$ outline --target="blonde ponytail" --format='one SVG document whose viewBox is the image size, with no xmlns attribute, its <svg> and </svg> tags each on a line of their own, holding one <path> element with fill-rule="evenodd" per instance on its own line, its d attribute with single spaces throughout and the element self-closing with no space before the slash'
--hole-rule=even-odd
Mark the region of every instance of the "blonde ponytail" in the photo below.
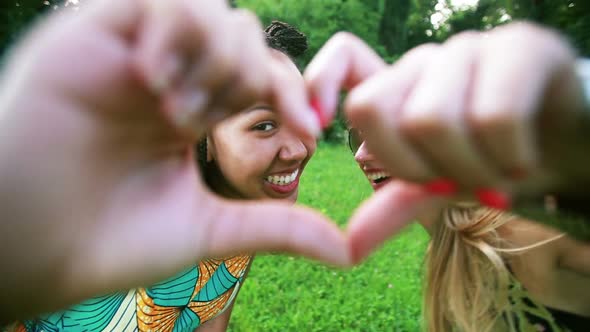
<svg viewBox="0 0 590 332">
<path fill-rule="evenodd" d="M 492 209 L 466 205 L 444 209 L 440 221 L 436 224 L 426 258 L 426 267 L 424 312 L 428 331 L 432 332 L 463 331 L 496 331 L 501 326 L 506 330 L 506 321 L 502 319 L 510 308 L 509 293 L 511 282 L 510 274 L 500 253 L 506 247 L 498 233 L 498 228 L 511 220 L 511 215 Z"/>
<path fill-rule="evenodd" d="M 511 214 L 467 203 L 447 208 L 442 212 L 441 219 L 435 225 L 426 257 L 426 271 L 423 309 L 427 332 L 448 332 L 455 331 L 468 332 L 509 331 L 513 332 L 534 330 L 525 315 L 532 315 L 542 319 L 550 325 L 553 331 L 561 331 L 545 307 L 533 301 L 508 269 L 506 263 L 510 256 L 546 244 L 563 236 L 562 234 L 525 247 L 515 247 L 502 238 L 499 232 L 501 227 L 515 218 Z"/>
</svg>

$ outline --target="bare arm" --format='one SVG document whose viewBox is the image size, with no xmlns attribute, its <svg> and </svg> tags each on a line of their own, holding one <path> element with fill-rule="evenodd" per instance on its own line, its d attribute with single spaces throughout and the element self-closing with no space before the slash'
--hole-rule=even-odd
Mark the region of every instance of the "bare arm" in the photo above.
<svg viewBox="0 0 590 332">
<path fill-rule="evenodd" d="M 580 274 L 585 277 L 590 277 L 590 244 L 581 242 L 571 239 L 565 239 L 560 253 L 558 263 L 560 267 L 565 268 Z"/>
</svg>

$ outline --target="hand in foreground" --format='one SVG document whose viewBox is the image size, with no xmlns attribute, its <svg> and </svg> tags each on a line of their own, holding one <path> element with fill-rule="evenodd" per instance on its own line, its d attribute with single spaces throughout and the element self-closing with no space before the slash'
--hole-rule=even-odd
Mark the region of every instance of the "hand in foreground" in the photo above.
<svg viewBox="0 0 590 332">
<path fill-rule="evenodd" d="M 392 66 L 386 66 L 364 44 L 349 35 L 339 35 L 327 43 L 306 70 L 305 77 L 311 94 L 327 120 L 334 115 L 339 90 L 343 87 L 350 90 L 343 110 L 354 127 L 358 128 L 368 148 L 386 167 L 395 181 L 378 192 L 358 210 L 351 220 L 348 228 L 354 259 L 358 260 L 415 218 L 420 211 L 437 207 L 444 203 L 432 188 L 431 183 L 455 183 L 457 187 L 444 193 L 480 200 L 500 191 L 508 196 L 526 193 L 561 192 L 572 193 L 590 178 L 588 157 L 584 156 L 589 144 L 586 128 L 589 118 L 579 79 L 575 71 L 575 56 L 565 40 L 553 32 L 530 24 L 515 23 L 484 33 L 466 32 L 453 37 L 442 45 L 423 45 L 411 50 Z"/>
<path fill-rule="evenodd" d="M 209 126 L 256 101 L 266 100 L 277 108 L 296 131 L 309 134 L 318 130 L 315 117 L 308 109 L 304 86 L 299 82 L 284 82 L 281 65 L 273 61 L 265 44 L 259 23 L 250 13 L 228 9 L 224 1 L 175 0 L 167 1 L 134 0 L 128 1 L 106 0 L 89 3 L 74 15 L 60 13 L 41 23 L 13 52 L 6 66 L 0 90 L 2 110 L 0 153 L 1 212 L 0 235 L 0 262 L 5 270 L 1 277 L 0 322 L 58 309 L 91 296 L 157 282 L 204 258 L 251 251 L 283 251 L 307 256 L 337 265 L 347 265 L 349 261 L 346 241 L 337 227 L 313 211 L 273 202 L 232 203 L 211 194 L 201 181 L 192 153 L 193 146 Z"/>
</svg>

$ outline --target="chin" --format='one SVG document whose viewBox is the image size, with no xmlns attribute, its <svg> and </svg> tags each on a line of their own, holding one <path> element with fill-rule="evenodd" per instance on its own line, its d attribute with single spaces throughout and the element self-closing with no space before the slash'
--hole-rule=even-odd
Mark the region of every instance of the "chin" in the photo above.
<svg viewBox="0 0 590 332">
<path fill-rule="evenodd" d="M 294 203 L 297 201 L 298 197 L 298 191 L 296 191 L 296 192 L 287 197 L 281 199 L 287 202 Z"/>
</svg>

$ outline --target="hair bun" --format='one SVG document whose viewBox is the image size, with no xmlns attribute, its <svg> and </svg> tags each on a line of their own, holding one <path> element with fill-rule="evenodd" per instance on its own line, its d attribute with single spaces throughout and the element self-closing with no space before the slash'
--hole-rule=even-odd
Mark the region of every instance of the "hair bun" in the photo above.
<svg viewBox="0 0 590 332">
<path fill-rule="evenodd" d="M 269 47 L 279 50 L 291 57 L 297 57 L 303 54 L 308 49 L 308 43 L 306 35 L 301 32 L 296 28 L 284 22 L 273 20 L 270 25 L 266 27 L 264 31 L 266 35 L 266 41 Z"/>
</svg>

